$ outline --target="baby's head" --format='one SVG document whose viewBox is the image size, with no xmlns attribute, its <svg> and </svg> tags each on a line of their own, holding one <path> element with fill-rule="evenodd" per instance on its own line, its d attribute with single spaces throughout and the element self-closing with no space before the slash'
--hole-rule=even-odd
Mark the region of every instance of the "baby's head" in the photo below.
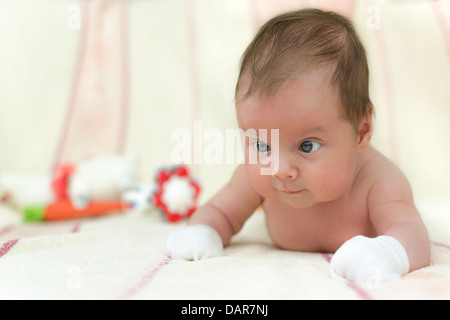
<svg viewBox="0 0 450 320">
<path fill-rule="evenodd" d="M 368 146 L 372 130 L 372 108 L 368 91 L 368 68 L 364 49 L 352 25 L 346 18 L 334 13 L 311 9 L 287 13 L 274 18 L 262 27 L 243 55 L 241 70 L 236 90 L 237 117 L 240 126 L 246 134 L 246 164 L 253 155 L 258 161 L 247 170 L 252 186 L 265 197 L 277 197 L 295 207 L 303 207 L 339 198 L 351 188 L 358 170 L 360 154 Z M 260 172 L 270 163 L 269 174 Z"/>
<path fill-rule="evenodd" d="M 276 17 L 267 22 L 259 31 L 244 53 L 241 63 L 241 68 L 236 88 L 236 102 L 241 101 L 253 96 L 273 95 L 289 80 L 314 68 L 324 67 L 332 70 L 331 84 L 337 90 L 340 100 L 342 117 L 349 121 L 357 131 L 362 120 L 373 111 L 369 96 L 369 72 L 364 48 L 351 22 L 344 17 L 332 12 L 326 12 L 316 9 L 305 9 L 284 14 Z"/>
</svg>

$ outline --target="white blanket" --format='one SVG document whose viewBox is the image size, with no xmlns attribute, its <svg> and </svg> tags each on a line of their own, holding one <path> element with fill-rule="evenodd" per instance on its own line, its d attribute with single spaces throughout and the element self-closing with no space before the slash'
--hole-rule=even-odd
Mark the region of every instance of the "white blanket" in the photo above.
<svg viewBox="0 0 450 320">
<path fill-rule="evenodd" d="M 29 225 L 15 224 L 12 219 L 0 228 L 0 299 L 251 299 L 450 299 L 450 244 L 432 242 L 433 261 L 431 266 L 408 274 L 400 281 L 384 284 L 375 283 L 347 284 L 333 280 L 329 275 L 329 264 L 332 254 L 297 252 L 281 250 L 272 244 L 267 234 L 263 214 L 257 211 L 226 249 L 224 257 L 194 262 L 172 260 L 163 253 L 165 236 L 172 230 L 182 227 L 182 224 L 172 225 L 163 222 L 159 213 L 153 213 L 137 216 L 113 215 L 101 218 Z"/>
</svg>

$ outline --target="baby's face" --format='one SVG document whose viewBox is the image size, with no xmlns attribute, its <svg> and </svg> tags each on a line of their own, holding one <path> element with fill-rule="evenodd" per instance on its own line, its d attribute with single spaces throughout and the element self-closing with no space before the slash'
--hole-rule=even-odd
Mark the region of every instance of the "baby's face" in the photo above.
<svg viewBox="0 0 450 320">
<path fill-rule="evenodd" d="M 341 117 L 338 92 L 328 83 L 331 76 L 330 71 L 318 69 L 308 72 L 287 82 L 272 96 L 252 97 L 237 104 L 237 113 L 239 125 L 246 133 L 255 128 L 257 134 L 246 139 L 245 148 L 247 170 L 252 187 L 264 197 L 278 199 L 296 208 L 305 208 L 320 203 L 338 199 L 349 191 L 355 178 L 358 155 L 357 134 L 349 122 Z M 260 170 L 271 166 L 271 174 L 266 175 Z M 279 138 L 271 134 L 271 129 L 278 129 Z M 262 130 L 267 130 L 267 135 L 258 134 Z M 248 161 L 258 156 L 259 161 Z M 237 102 L 240 97 L 238 91 Z"/>
</svg>

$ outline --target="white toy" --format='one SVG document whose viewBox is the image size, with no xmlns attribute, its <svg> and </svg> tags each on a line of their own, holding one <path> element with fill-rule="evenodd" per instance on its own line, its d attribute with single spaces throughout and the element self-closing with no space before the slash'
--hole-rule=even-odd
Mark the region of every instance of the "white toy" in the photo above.
<svg viewBox="0 0 450 320">
<path fill-rule="evenodd" d="M 108 201 L 121 200 L 123 193 L 130 189 L 137 188 L 139 184 L 135 158 L 131 156 L 104 156 L 106 157 L 96 158 L 79 164 L 70 178 L 68 193 L 70 199 L 75 207 L 80 209 L 86 207 L 89 202 Z"/>
</svg>

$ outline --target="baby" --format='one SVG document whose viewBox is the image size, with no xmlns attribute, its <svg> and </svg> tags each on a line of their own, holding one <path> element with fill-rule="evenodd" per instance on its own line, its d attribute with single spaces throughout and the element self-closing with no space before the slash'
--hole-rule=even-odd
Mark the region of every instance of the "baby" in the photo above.
<svg viewBox="0 0 450 320">
<path fill-rule="evenodd" d="M 430 245 L 427 231 L 415 207 L 412 192 L 408 181 L 399 169 L 371 146 L 373 106 L 369 98 L 368 78 L 369 74 L 365 51 L 351 23 L 345 18 L 335 13 L 310 8 L 281 15 L 267 22 L 260 30 L 243 55 L 236 91 L 236 107 L 239 126 L 244 132 L 245 163 L 238 166 L 229 182 L 211 199 L 194 213 L 187 227 L 170 233 L 165 244 L 173 259 L 195 260 L 223 255 L 223 249 L 260 204 L 265 212 L 268 231 L 275 245 L 286 250 L 335 253 L 331 262 L 331 273 L 333 277 L 354 282 L 365 281 L 375 274 L 382 281 L 395 280 L 409 272 L 430 264 Z"/>
</svg>

